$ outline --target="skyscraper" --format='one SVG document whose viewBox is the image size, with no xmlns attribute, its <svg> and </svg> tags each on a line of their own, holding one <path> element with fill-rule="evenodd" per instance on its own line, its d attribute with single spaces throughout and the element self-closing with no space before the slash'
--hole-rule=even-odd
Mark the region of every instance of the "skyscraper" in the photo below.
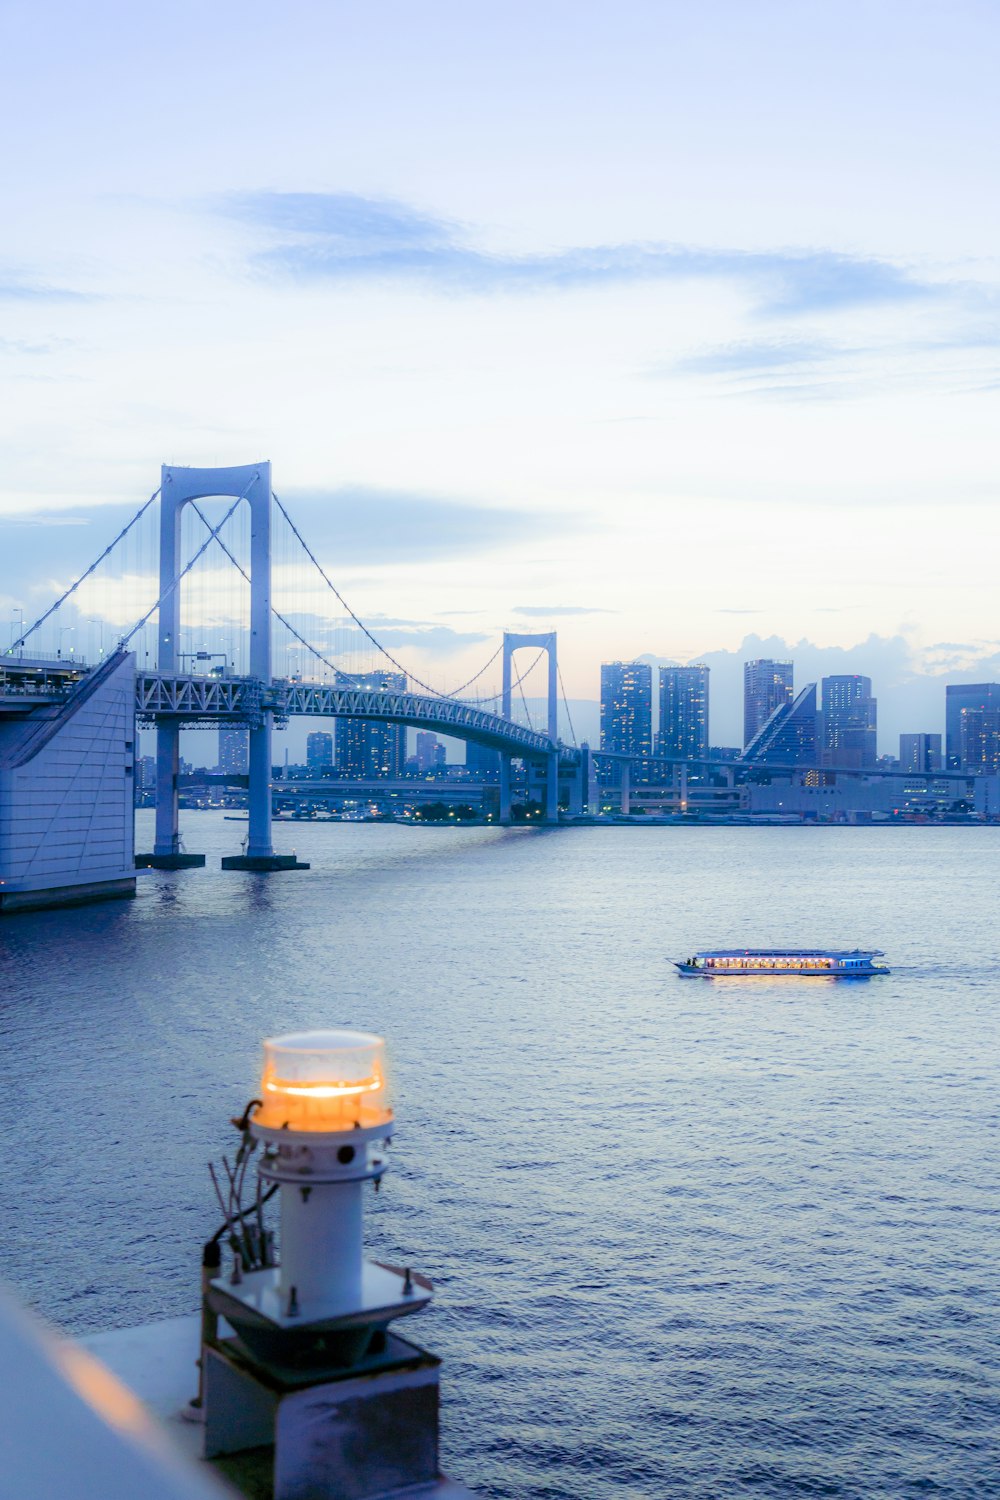
<svg viewBox="0 0 1000 1500">
<path fill-rule="evenodd" d="M 247 775 L 249 766 L 249 746 L 248 729 L 240 727 L 219 729 L 219 769 L 221 773 Z"/>
<path fill-rule="evenodd" d="M 926 733 L 901 733 L 899 739 L 899 759 L 901 771 L 912 773 L 928 773 L 942 769 L 941 735 Z"/>
<path fill-rule="evenodd" d="M 465 764 L 470 775 L 478 779 L 493 781 L 498 780 L 500 773 L 500 752 L 468 740 L 465 747 Z"/>
<path fill-rule="evenodd" d="M 406 727 L 378 720 L 344 719 L 338 722 L 335 745 L 335 765 L 342 776 L 366 779 L 399 777 L 404 773 L 406 756 Z M 407 684 L 405 674 L 388 672 L 370 674 L 352 679 L 352 684 L 363 691 L 388 692 L 405 691 Z"/>
<path fill-rule="evenodd" d="M 668 756 L 681 756 L 694 759 L 707 755 L 709 736 L 709 668 L 701 663 L 693 666 L 661 668 L 659 674 L 659 725 L 656 748 L 657 754 Z"/>
<path fill-rule="evenodd" d="M 960 715 L 960 734 L 959 738 L 961 769 L 977 774 L 997 775 L 1000 770 L 1000 709 L 963 708 Z"/>
<path fill-rule="evenodd" d="M 853 768 L 875 767 L 877 760 L 877 702 L 872 696 L 870 678 L 854 674 L 826 676 L 822 680 L 823 755 L 828 763 Z"/>
<path fill-rule="evenodd" d="M 792 662 L 767 659 L 758 659 L 744 663 L 744 747 L 748 746 L 777 708 L 791 702 L 793 695 L 793 666 Z"/>
<path fill-rule="evenodd" d="M 306 757 L 308 769 L 315 775 L 321 775 L 325 769 L 331 768 L 333 764 L 334 738 L 332 734 L 318 731 L 310 733 L 307 737 L 307 748 Z"/>
<path fill-rule="evenodd" d="M 446 764 L 446 747 L 439 742 L 435 734 L 429 731 L 417 731 L 416 736 L 416 757 L 418 774 L 425 775 L 436 771 Z"/>
<path fill-rule="evenodd" d="M 816 684 L 808 684 L 793 700 L 782 703 L 743 750 L 743 758 L 759 764 L 779 766 L 816 765 L 818 760 L 817 709 Z"/>
<path fill-rule="evenodd" d="M 1000 684 L 994 683 L 946 686 L 946 769 L 966 770 L 962 762 L 961 739 L 961 715 L 963 709 L 983 710 L 1000 708 Z"/>
<path fill-rule="evenodd" d="M 610 662 L 601 664 L 601 750 L 618 751 L 648 757 L 651 752 L 652 730 L 652 669 L 650 665 L 636 662 Z"/>
</svg>

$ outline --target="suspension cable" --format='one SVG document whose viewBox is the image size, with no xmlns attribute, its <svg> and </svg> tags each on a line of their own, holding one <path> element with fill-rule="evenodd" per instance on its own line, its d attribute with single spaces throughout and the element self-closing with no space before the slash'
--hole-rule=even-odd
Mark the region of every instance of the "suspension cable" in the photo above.
<svg viewBox="0 0 1000 1500">
<path fill-rule="evenodd" d="M 27 637 L 34 633 L 83 583 L 126 535 L 161 493 L 158 487 L 149 498 L 90 567 L 66 590 L 56 602 L 37 619 L 21 637 L 0 654 L 7 655 L 22 647 Z"/>
<path fill-rule="evenodd" d="M 474 676 L 450 693 L 446 693 L 424 681 L 411 672 L 382 645 L 348 604 L 327 574 L 297 527 L 277 494 L 272 491 L 272 497 L 298 541 L 326 584 L 346 612 L 375 648 L 409 679 L 434 696 L 446 698 L 456 698 L 482 676 L 503 649 L 502 644 L 489 660 Z"/>
<path fill-rule="evenodd" d="M 557 659 L 557 671 L 560 689 L 569 727 L 571 744 L 576 745 L 577 743 L 569 704 L 564 685 L 560 666 Z"/>
<path fill-rule="evenodd" d="M 147 612 L 119 642 L 119 648 L 123 649 L 137 632 L 144 626 L 159 607 L 174 591 L 183 579 L 207 549 L 213 540 L 218 538 L 218 534 L 247 494 L 259 475 L 255 474 L 240 495 L 235 498 L 232 504 L 216 528 L 210 530 L 209 535 L 179 574 L 171 582 Z"/>
<path fill-rule="evenodd" d="M 300 633 L 294 625 L 272 604 L 271 609 L 274 615 L 290 632 L 314 657 L 330 669 L 337 677 L 352 679 L 356 680 L 360 674 L 354 674 L 346 672 L 341 668 L 331 661 Z M 195 501 L 190 501 L 191 508 L 203 523 L 209 530 L 210 534 L 201 550 L 204 551 L 204 548 L 214 539 L 218 544 L 234 566 L 249 585 L 251 581 L 250 575 L 233 553 L 219 533 L 228 518 L 228 514 L 213 532 L 209 521 Z M 511 685 L 511 689 L 519 687 L 523 682 L 531 673 L 537 665 L 544 653 L 546 648 L 543 647 L 525 670 L 525 671 L 518 676 Z M 501 644 L 483 668 L 475 675 L 480 676 L 494 662 L 501 653 L 503 649 L 503 642 Z M 502 696 L 502 692 L 487 697 L 478 701 L 489 703 L 494 702 Z M 460 688 L 455 690 L 455 694 L 441 694 L 435 690 L 431 690 L 434 696 L 452 697 L 464 689 Z M 274 498 L 279 505 L 288 520 L 287 514 L 275 495 Z M 417 678 L 413 677 L 412 680 L 416 682 L 421 686 L 426 686 Z M 525 709 L 530 722 L 530 714 L 525 703 Z M 462 686 L 468 686 L 471 682 L 477 680 L 474 678 Z M 348 613 L 355 619 L 353 612 L 348 609 Z M 197 559 L 197 555 L 189 565 L 190 567 Z M 365 633 L 370 639 L 374 640 L 366 630 Z M 405 668 L 400 667 L 401 670 L 405 672 Z M 394 660 L 390 655 L 389 660 Z M 301 543 L 305 548 L 305 542 Z M 292 525 L 290 519 L 288 524 Z M 335 587 L 333 592 L 337 593 Z M 393 662 L 397 666 L 400 664 Z M 294 525 L 291 529 L 295 530 Z M 360 628 L 364 629 L 363 624 Z M 384 654 L 389 655 L 386 651 Z M 299 535 L 296 530 L 296 535 Z"/>
</svg>

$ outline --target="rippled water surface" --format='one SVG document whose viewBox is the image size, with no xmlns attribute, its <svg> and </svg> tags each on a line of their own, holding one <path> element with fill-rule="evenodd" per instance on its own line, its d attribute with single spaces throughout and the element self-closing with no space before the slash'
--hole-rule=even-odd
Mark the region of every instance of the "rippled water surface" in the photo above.
<svg viewBox="0 0 1000 1500">
<path fill-rule="evenodd" d="M 196 1308 L 200 1243 L 218 1224 L 204 1163 L 234 1143 L 229 1121 L 255 1089 L 261 1035 L 318 1024 L 376 1028 L 390 1038 L 399 1125 L 391 1173 L 368 1212 L 371 1249 L 433 1276 L 438 1300 L 409 1330 L 444 1357 L 446 1466 L 485 1495 L 520 1500 L 637 1500 L 641 1497 L 1000 1495 L 997 1195 L 1000 829 L 606 828 L 516 831 L 303 824 L 277 833 L 313 863 L 311 871 L 257 878 L 217 870 L 245 830 L 213 814 L 188 815 L 186 840 L 211 856 L 206 871 L 142 876 L 136 902 L 7 918 L 0 929 L 3 983 L 4 1275 L 71 1331 L 124 1326 Z M 859 984 L 801 980 L 681 981 L 664 961 L 699 947 L 745 943 L 883 947 L 892 976 Z"/>
</svg>

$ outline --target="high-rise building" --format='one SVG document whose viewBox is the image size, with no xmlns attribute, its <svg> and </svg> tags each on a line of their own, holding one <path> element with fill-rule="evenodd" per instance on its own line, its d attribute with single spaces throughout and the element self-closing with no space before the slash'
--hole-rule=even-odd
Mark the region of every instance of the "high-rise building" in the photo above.
<svg viewBox="0 0 1000 1500">
<path fill-rule="evenodd" d="M 335 740 L 335 764 L 339 774 L 346 777 L 365 779 L 400 777 L 403 773 L 406 759 L 406 727 L 378 720 L 344 719 L 338 722 Z M 405 674 L 386 672 L 352 678 L 352 685 L 363 691 L 387 693 L 405 691 L 407 684 Z"/>
<path fill-rule="evenodd" d="M 765 659 L 744 662 L 744 747 L 748 746 L 778 708 L 790 703 L 793 697 L 793 662 Z"/>
<path fill-rule="evenodd" d="M 500 777 L 500 752 L 468 740 L 465 747 L 465 766 L 471 776 L 481 780 L 494 781 Z"/>
<path fill-rule="evenodd" d="M 782 703 L 744 749 L 742 758 L 759 764 L 781 766 L 816 765 L 818 760 L 817 707 L 816 684 L 808 684 L 793 700 Z"/>
<path fill-rule="evenodd" d="M 656 745 L 657 754 L 665 756 L 679 756 L 696 759 L 707 755 L 709 734 L 709 668 L 701 663 L 691 666 L 661 668 L 659 674 L 659 726 Z"/>
<path fill-rule="evenodd" d="M 942 766 L 942 738 L 940 734 L 922 733 L 901 733 L 899 740 L 899 767 L 902 772 L 913 773 L 928 773 L 940 770 Z"/>
<path fill-rule="evenodd" d="M 309 771 L 315 775 L 322 775 L 324 771 L 333 767 L 334 745 L 334 736 L 330 733 L 318 731 L 308 734 L 307 741 L 306 761 Z"/>
<path fill-rule="evenodd" d="M 841 674 L 822 678 L 822 714 L 824 759 L 828 764 L 858 769 L 875 766 L 877 761 L 877 701 L 872 695 L 871 679 L 857 674 Z"/>
<path fill-rule="evenodd" d="M 652 746 L 652 667 L 648 664 L 633 662 L 609 662 L 601 664 L 601 750 L 616 751 L 649 757 Z"/>
<path fill-rule="evenodd" d="M 945 747 L 948 770 L 966 770 L 961 759 L 961 714 L 964 709 L 983 710 L 1000 708 L 1000 684 L 994 683 L 946 686 L 946 742 Z"/>
<path fill-rule="evenodd" d="M 972 773 L 995 775 L 1000 773 L 1000 708 L 979 709 L 975 708 L 963 708 L 960 714 L 959 748 L 961 769 Z"/>
<path fill-rule="evenodd" d="M 220 773 L 246 775 L 249 768 L 249 745 L 248 730 L 244 728 L 224 728 L 219 730 L 218 762 Z"/>
<path fill-rule="evenodd" d="M 431 774 L 446 764 L 446 747 L 439 742 L 435 734 L 429 731 L 417 731 L 416 736 L 416 757 L 418 774 L 423 775 Z"/>
</svg>

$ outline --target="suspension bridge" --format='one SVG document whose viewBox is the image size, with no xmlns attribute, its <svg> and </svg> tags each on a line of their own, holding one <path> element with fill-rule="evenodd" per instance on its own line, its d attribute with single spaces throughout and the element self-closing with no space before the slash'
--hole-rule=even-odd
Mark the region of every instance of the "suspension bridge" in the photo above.
<svg viewBox="0 0 1000 1500">
<path fill-rule="evenodd" d="M 171 868 L 204 861 L 181 848 L 178 820 L 181 730 L 242 725 L 248 732 L 248 837 L 243 852 L 222 860 L 225 867 L 263 871 L 296 868 L 297 860 L 272 846 L 272 735 L 293 716 L 371 720 L 438 732 L 500 752 L 500 823 L 511 821 L 511 762 L 523 761 L 549 824 L 559 820 L 560 801 L 574 813 L 584 809 L 590 777 L 589 751 L 558 738 L 560 699 L 573 735 L 558 663 L 556 634 L 507 633 L 479 670 L 452 688 L 433 685 L 399 659 L 347 602 L 272 486 L 269 462 L 226 468 L 163 467 L 160 484 L 97 557 L 25 628 L 24 612 L 0 663 L 0 908 L 134 890 L 131 813 L 137 727 L 156 729 L 155 847 L 140 863 Z M 544 671 L 543 722 L 533 723 L 525 687 Z M 534 653 L 524 671 L 515 674 L 517 652 Z"/>
</svg>

